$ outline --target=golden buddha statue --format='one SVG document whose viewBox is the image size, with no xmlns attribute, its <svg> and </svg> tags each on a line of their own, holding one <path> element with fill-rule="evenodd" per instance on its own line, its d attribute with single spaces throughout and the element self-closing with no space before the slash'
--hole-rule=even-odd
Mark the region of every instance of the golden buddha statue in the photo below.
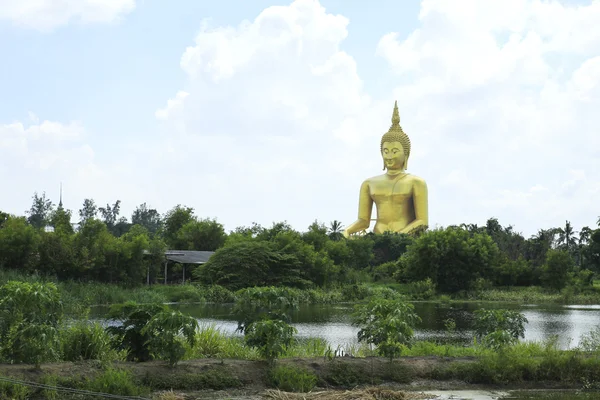
<svg viewBox="0 0 600 400">
<path fill-rule="evenodd" d="M 364 181 L 361 186 L 359 200 L 358 220 L 349 226 L 343 233 L 345 237 L 355 234 L 360 234 L 370 227 L 373 203 L 375 203 L 377 210 L 377 215 L 374 233 L 379 234 L 386 232 L 413 233 L 426 229 L 428 225 L 428 194 L 426 182 L 421 178 L 405 172 L 409 158 L 411 146 L 409 137 L 402 129 L 400 125 L 400 119 L 396 102 L 394 106 L 391 128 L 381 138 L 380 150 L 383 158 L 385 174 L 373 177 Z"/>
</svg>

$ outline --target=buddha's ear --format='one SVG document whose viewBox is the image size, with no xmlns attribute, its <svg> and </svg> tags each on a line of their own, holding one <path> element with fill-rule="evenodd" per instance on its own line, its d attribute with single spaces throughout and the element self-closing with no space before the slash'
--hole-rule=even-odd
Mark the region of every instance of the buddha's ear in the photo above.
<svg viewBox="0 0 600 400">
<path fill-rule="evenodd" d="M 404 164 L 404 168 L 402 169 L 407 170 L 408 162 L 408 158 L 406 158 Z"/>
</svg>

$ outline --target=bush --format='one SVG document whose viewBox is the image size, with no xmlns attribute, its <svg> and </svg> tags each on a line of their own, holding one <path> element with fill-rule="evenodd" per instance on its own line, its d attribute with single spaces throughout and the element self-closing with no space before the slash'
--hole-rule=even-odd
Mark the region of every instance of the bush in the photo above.
<svg viewBox="0 0 600 400">
<path fill-rule="evenodd" d="M 129 302 L 122 304 L 116 304 L 112 306 L 109 312 L 109 319 L 122 324 L 115 326 L 111 326 L 105 329 L 114 336 L 117 349 L 126 351 L 128 361 L 147 361 L 152 359 L 149 343 L 152 337 L 150 332 L 142 332 L 150 320 L 156 315 L 167 310 L 167 307 L 161 304 L 138 304 L 134 302 Z"/>
<path fill-rule="evenodd" d="M 0 287 L 0 335 L 0 349 L 5 359 L 11 362 L 17 362 L 34 363 L 38 368 L 42 362 L 56 360 L 58 356 L 58 327 L 63 317 L 63 310 L 57 286 L 52 283 L 32 283 L 11 281 Z"/>
<path fill-rule="evenodd" d="M 358 338 L 359 342 L 364 342 L 376 345 L 379 354 L 388 358 L 390 362 L 401 354 L 403 347 L 412 341 L 414 335 L 413 326 L 421 320 L 414 311 L 413 305 L 402 301 L 382 299 L 377 297 L 364 304 L 357 305 L 355 313 L 353 315 L 353 324 L 359 327 Z"/>
<path fill-rule="evenodd" d="M 270 370 L 268 377 L 269 386 L 288 392 L 309 392 L 316 386 L 318 378 L 315 373 L 306 369 L 293 366 L 276 366 Z"/>
<path fill-rule="evenodd" d="M 97 376 L 86 381 L 81 389 L 116 395 L 127 396 L 137 396 L 147 393 L 146 389 L 141 387 L 133 378 L 130 371 L 108 368 L 104 372 Z"/>
<path fill-rule="evenodd" d="M 117 356 L 111 346 L 111 337 L 99 323 L 92 323 L 84 321 L 80 321 L 69 327 L 64 328 L 60 332 L 62 355 L 62 359 L 66 361 L 93 360 L 109 360 Z"/>
</svg>

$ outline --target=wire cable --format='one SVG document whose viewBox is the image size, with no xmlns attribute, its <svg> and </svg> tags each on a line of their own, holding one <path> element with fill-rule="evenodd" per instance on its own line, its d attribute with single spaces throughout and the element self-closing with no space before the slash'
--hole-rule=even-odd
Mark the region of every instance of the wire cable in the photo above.
<svg viewBox="0 0 600 400">
<path fill-rule="evenodd" d="M 0 376 L 0 382 L 5 382 L 41 389 L 53 390 L 67 393 L 101 397 L 113 399 L 130 400 L 151 400 L 145 397 L 133 396 L 125 396 L 79 389 L 48 385 L 40 383 L 24 381 L 12 378 Z"/>
</svg>

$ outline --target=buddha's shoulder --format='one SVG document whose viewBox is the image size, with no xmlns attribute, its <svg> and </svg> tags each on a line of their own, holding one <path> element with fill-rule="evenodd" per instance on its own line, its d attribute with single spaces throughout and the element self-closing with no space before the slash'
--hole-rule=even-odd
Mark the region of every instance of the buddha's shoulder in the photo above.
<svg viewBox="0 0 600 400">
<path fill-rule="evenodd" d="M 426 181 L 422 178 L 418 176 L 410 174 L 408 174 L 407 177 L 411 182 L 412 183 L 417 185 L 426 186 Z"/>
<path fill-rule="evenodd" d="M 416 185 L 427 185 L 424 179 L 418 176 L 412 174 L 408 174 L 402 179 Z M 390 182 L 390 178 L 385 174 L 374 176 L 367 179 L 362 184 L 367 184 L 381 182 Z"/>
</svg>

